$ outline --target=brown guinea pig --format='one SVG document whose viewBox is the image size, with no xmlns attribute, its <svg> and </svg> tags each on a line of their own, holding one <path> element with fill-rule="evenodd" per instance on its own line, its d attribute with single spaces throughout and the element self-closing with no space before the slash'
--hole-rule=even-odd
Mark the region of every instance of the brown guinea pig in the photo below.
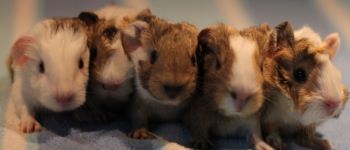
<svg viewBox="0 0 350 150">
<path fill-rule="evenodd" d="M 131 107 L 131 117 L 134 130 L 129 135 L 133 138 L 143 139 L 148 138 L 154 138 L 154 135 L 147 130 L 149 122 L 156 121 L 170 121 L 177 120 L 182 113 L 188 102 L 195 90 L 196 86 L 197 66 L 196 62 L 197 30 L 195 26 L 187 23 L 170 23 L 151 14 L 150 10 L 146 9 L 137 16 L 138 21 L 131 24 L 129 29 L 123 31 L 122 39 L 124 48 L 128 53 L 135 66 L 136 76 L 135 82 L 136 90 L 136 94 L 135 99 Z"/>
<path fill-rule="evenodd" d="M 259 111 L 263 104 L 263 79 L 261 71 L 262 56 L 261 54 L 268 47 L 270 30 L 267 24 L 256 27 L 252 27 L 239 31 L 229 26 L 222 24 L 221 24 L 202 30 L 199 35 L 198 39 L 201 52 L 198 58 L 200 71 L 199 78 L 201 83 L 199 89 L 201 94 L 194 98 L 184 116 L 184 121 L 192 133 L 194 140 L 193 147 L 205 149 L 215 147 L 211 140 L 210 136 L 248 136 L 250 146 L 256 149 L 273 149 L 262 141 L 259 119 Z"/>
<path fill-rule="evenodd" d="M 114 118 L 118 114 L 123 114 L 127 108 L 134 90 L 133 85 L 134 71 L 132 62 L 124 50 L 121 41 L 121 33 L 120 31 L 127 27 L 137 14 L 133 9 L 114 5 L 108 5 L 94 12 L 81 12 L 80 17 L 88 19 L 89 18 L 97 18 L 97 22 L 91 25 L 92 31 L 90 35 L 90 42 L 93 48 L 90 65 L 90 69 L 91 75 L 90 74 L 88 93 L 89 95 L 87 103 L 80 109 L 74 113 L 75 118 L 81 121 L 92 122 L 96 121 L 101 122 L 109 121 Z"/>
<path fill-rule="evenodd" d="M 332 149 L 329 142 L 316 136 L 316 126 L 321 123 L 340 114 L 348 98 L 347 90 L 341 81 L 341 73 L 333 64 L 331 60 L 336 52 L 340 40 L 338 36 L 330 36 L 323 43 L 317 34 L 312 35 L 308 32 L 301 31 L 294 34 L 291 25 L 286 22 L 277 26 L 271 38 L 275 40 L 277 44 L 272 44 L 266 53 L 266 57 L 264 61 L 263 72 L 265 83 L 264 85 L 266 101 L 262 118 L 262 125 L 265 138 L 267 142 L 277 149 L 284 149 L 283 139 L 291 137 L 295 137 L 297 144 L 314 149 Z"/>
</svg>

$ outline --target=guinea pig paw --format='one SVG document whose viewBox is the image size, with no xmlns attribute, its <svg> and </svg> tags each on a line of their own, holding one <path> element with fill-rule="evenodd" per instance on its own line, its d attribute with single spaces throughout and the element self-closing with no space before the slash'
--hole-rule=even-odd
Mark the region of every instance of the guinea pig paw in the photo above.
<svg viewBox="0 0 350 150">
<path fill-rule="evenodd" d="M 30 116 L 26 116 L 21 118 L 19 124 L 18 123 L 19 129 L 22 133 L 27 133 L 40 132 L 42 129 L 42 127 L 39 122 L 32 117 Z"/>
<path fill-rule="evenodd" d="M 153 133 L 144 128 L 139 128 L 141 129 L 137 129 L 133 131 L 128 134 L 129 137 L 135 139 L 155 139 L 156 137 L 157 136 Z"/>
<path fill-rule="evenodd" d="M 283 142 L 282 141 L 281 137 L 279 135 L 275 134 L 270 134 L 270 135 L 266 137 L 266 142 L 271 145 L 271 146 L 277 150 L 280 150 L 285 149 L 285 146 Z"/>
<path fill-rule="evenodd" d="M 213 142 L 208 139 L 203 139 L 201 140 L 194 140 L 192 144 L 192 147 L 195 149 L 217 149 L 217 148 Z"/>
<path fill-rule="evenodd" d="M 320 147 L 317 149 L 326 150 L 332 150 L 332 146 L 333 147 L 330 141 L 325 139 L 321 140 L 320 139 L 320 142 L 318 142 Z"/>
<path fill-rule="evenodd" d="M 263 141 L 258 141 L 255 145 L 255 150 L 274 150 L 274 148 L 273 148 L 269 145 Z"/>
<path fill-rule="evenodd" d="M 311 148 L 315 149 L 330 150 L 332 150 L 332 146 L 333 147 L 331 143 L 330 141 L 329 143 L 329 140 L 322 139 L 318 139 L 314 141 L 313 144 L 314 146 Z"/>
</svg>

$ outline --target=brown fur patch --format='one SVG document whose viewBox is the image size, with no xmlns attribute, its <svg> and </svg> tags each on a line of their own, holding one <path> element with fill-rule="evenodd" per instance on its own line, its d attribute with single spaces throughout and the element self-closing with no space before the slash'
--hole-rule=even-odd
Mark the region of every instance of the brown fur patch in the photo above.
<svg viewBox="0 0 350 150">
<path fill-rule="evenodd" d="M 195 26 L 187 23 L 169 23 L 164 20 L 157 18 L 154 16 L 148 16 L 153 18 L 145 21 L 150 25 L 147 31 L 141 33 L 141 41 L 143 49 L 152 57 L 151 55 L 156 55 L 156 61 L 152 64 L 150 59 L 139 62 L 139 77 L 140 77 L 142 86 L 147 90 L 155 97 L 160 100 L 165 100 L 169 99 L 163 87 L 166 85 L 175 86 L 182 86 L 183 88 L 182 92 L 178 95 L 176 99 L 183 100 L 187 99 L 191 95 L 193 94 L 196 84 L 197 69 L 196 64 L 192 64 L 192 59 L 195 55 L 197 44 L 197 30 Z"/>
<path fill-rule="evenodd" d="M 220 110 L 220 106 L 227 94 L 231 94 L 232 91 L 230 82 L 234 77 L 232 74 L 233 65 L 237 59 L 235 52 L 239 50 L 234 51 L 231 46 L 230 40 L 232 37 L 239 36 L 257 42 L 256 52 L 253 57 L 255 57 L 253 64 L 256 64 L 254 69 L 258 75 L 256 79 L 261 85 L 263 81 L 260 68 L 261 63 L 260 52 L 265 50 L 263 48 L 267 47 L 268 32 L 264 32 L 267 26 L 261 27 L 252 27 L 239 31 L 229 26 L 223 24 L 219 24 L 205 29 L 200 32 L 198 39 L 201 52 L 198 56 L 200 74 L 199 75 L 199 95 L 197 95 L 189 107 L 184 118 L 184 122 L 190 129 L 193 135 L 195 144 L 199 145 L 199 148 L 207 148 L 207 146 L 212 146 L 210 136 L 218 134 L 222 136 L 229 135 L 238 135 L 242 134 L 252 136 L 256 136 L 260 137 L 260 125 L 258 119 L 259 115 L 258 111 L 261 107 L 263 102 L 263 93 L 261 88 L 249 98 L 248 102 L 240 113 L 242 115 L 227 116 Z M 255 144 L 253 140 L 249 140 L 250 144 Z M 243 49 L 238 51 L 245 51 Z"/>
<path fill-rule="evenodd" d="M 205 93 L 205 96 L 212 97 L 218 106 L 219 105 L 227 93 L 231 93 L 230 89 L 231 85 L 229 84 L 232 79 L 232 73 L 233 63 L 235 63 L 235 55 L 230 45 L 230 38 L 236 36 L 241 36 L 245 38 L 249 39 L 257 43 L 258 47 L 254 55 L 254 68 L 256 75 L 256 81 L 261 84 L 263 80 L 261 74 L 261 58 L 260 51 L 262 51 L 267 47 L 268 41 L 268 35 L 263 28 L 257 27 L 252 27 L 239 31 L 226 25 L 220 24 L 217 26 L 203 30 L 200 35 L 199 40 L 202 47 L 203 48 L 200 60 L 202 64 L 201 68 L 203 69 L 202 73 L 203 79 L 201 80 L 202 84 L 200 87 L 202 88 L 202 92 Z M 249 114 L 258 110 L 262 105 L 263 100 L 262 95 L 262 89 L 252 98 L 253 101 L 249 102 L 242 112 L 244 114 Z"/>
</svg>

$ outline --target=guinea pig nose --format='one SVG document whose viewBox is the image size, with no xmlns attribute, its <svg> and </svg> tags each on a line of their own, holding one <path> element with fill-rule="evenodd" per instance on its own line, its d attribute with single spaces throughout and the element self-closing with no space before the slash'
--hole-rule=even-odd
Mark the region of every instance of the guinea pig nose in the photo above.
<svg viewBox="0 0 350 150">
<path fill-rule="evenodd" d="M 178 96 L 181 91 L 182 93 L 183 87 L 184 86 L 174 85 L 163 85 L 163 87 L 165 91 L 169 98 L 173 99 L 177 97 Z"/>
<path fill-rule="evenodd" d="M 340 104 L 340 102 L 338 101 L 330 100 L 326 100 L 325 102 L 324 100 L 324 105 L 326 109 L 329 114 L 333 114 L 333 112 L 337 109 Z"/>
<path fill-rule="evenodd" d="M 58 95 L 56 97 L 56 101 L 61 104 L 64 105 L 68 104 L 69 103 L 73 100 L 74 96 L 75 95 L 68 93 L 70 94 L 66 94 Z"/>
<path fill-rule="evenodd" d="M 235 101 L 235 103 L 237 111 L 241 111 L 244 107 L 248 101 L 248 100 L 251 95 L 251 94 L 246 93 L 242 92 L 231 92 L 231 95 L 232 97 Z"/>
<path fill-rule="evenodd" d="M 119 89 L 117 88 L 121 85 L 117 83 L 103 83 L 101 84 L 104 89 L 107 90 L 114 90 Z"/>
</svg>

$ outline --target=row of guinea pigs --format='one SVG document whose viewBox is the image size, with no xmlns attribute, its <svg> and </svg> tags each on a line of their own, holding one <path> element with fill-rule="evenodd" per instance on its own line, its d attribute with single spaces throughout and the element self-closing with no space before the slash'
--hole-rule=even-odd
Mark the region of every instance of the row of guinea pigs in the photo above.
<svg viewBox="0 0 350 150">
<path fill-rule="evenodd" d="M 130 117 L 133 129 L 128 136 L 138 139 L 151 139 L 156 137 L 148 128 L 150 122 L 181 120 L 190 130 L 193 136 L 193 147 L 198 148 L 214 148 L 211 136 L 223 136 L 240 135 L 247 136 L 252 147 L 256 149 L 284 149 L 286 139 L 292 140 L 301 145 L 315 149 L 332 149 L 329 141 L 316 136 L 316 127 L 330 118 L 335 118 L 340 115 L 350 94 L 341 80 L 341 74 L 332 61 L 341 42 L 338 33 L 333 33 L 323 39 L 308 26 L 295 31 L 289 22 L 284 22 L 272 28 L 265 24 L 239 30 L 229 25 L 219 24 L 208 27 L 199 32 L 195 26 L 188 23 L 172 23 L 153 15 L 149 9 L 138 12 L 133 9 L 111 5 L 94 12 L 82 12 L 78 17 L 48 19 L 36 24 L 29 33 L 19 38 L 13 45 L 10 55 L 9 64 L 12 80 L 10 100 L 14 102 L 19 120 L 19 129 L 25 133 L 37 132 L 43 129 L 35 117 L 39 111 L 63 112 L 70 111 L 80 121 L 92 122 L 104 121 L 115 117 L 118 112 L 125 111 Z"/>
</svg>

